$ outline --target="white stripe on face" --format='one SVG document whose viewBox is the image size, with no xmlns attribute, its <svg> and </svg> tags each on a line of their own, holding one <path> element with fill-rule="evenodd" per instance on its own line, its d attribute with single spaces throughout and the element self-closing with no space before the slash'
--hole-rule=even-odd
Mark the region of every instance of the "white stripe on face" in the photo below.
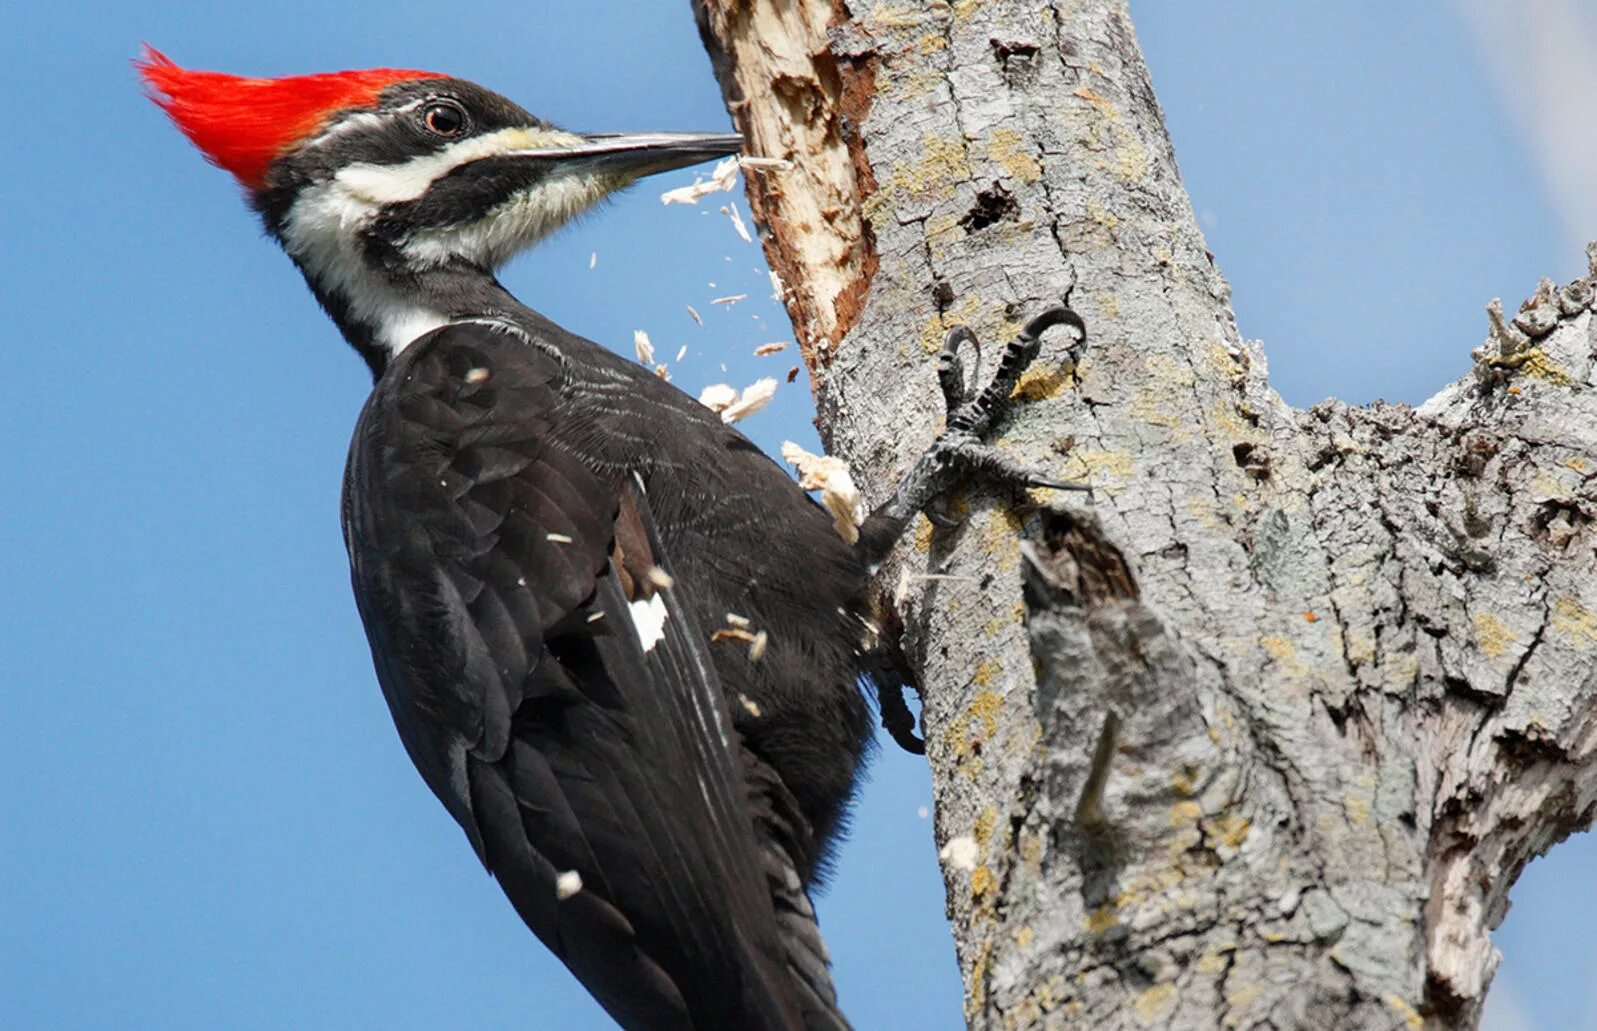
<svg viewBox="0 0 1597 1031">
<path fill-rule="evenodd" d="M 544 130 L 516 127 L 464 139 L 434 153 L 419 156 L 398 165 L 354 164 L 340 170 L 334 179 L 354 198 L 376 206 L 413 201 L 423 196 L 435 181 L 462 165 L 476 160 L 528 150 L 574 148 L 586 142 L 581 136 L 556 130 Z"/>
</svg>

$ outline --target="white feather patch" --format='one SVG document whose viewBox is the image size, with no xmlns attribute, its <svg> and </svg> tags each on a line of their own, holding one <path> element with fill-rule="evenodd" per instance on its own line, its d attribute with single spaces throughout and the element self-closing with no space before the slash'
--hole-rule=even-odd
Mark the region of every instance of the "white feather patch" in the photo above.
<svg viewBox="0 0 1597 1031">
<path fill-rule="evenodd" d="M 664 625 L 668 617 L 663 597 L 657 593 L 646 599 L 633 600 L 629 606 L 631 618 L 638 635 L 641 647 L 647 653 L 664 637 Z"/>
</svg>

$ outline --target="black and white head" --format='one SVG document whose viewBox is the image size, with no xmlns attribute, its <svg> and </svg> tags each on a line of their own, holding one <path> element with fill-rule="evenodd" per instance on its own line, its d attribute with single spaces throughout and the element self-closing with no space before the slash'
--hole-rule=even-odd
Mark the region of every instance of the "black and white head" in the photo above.
<svg viewBox="0 0 1597 1031">
<path fill-rule="evenodd" d="M 730 134 L 578 134 L 559 129 L 496 93 L 468 81 L 414 70 L 380 69 L 263 79 L 184 69 L 150 49 L 138 66 L 155 99 L 205 155 L 240 180 L 269 232 L 298 264 L 316 295 L 375 369 L 414 338 L 459 314 L 448 309 L 509 258 L 642 177 L 737 152 L 742 139 Z"/>
</svg>

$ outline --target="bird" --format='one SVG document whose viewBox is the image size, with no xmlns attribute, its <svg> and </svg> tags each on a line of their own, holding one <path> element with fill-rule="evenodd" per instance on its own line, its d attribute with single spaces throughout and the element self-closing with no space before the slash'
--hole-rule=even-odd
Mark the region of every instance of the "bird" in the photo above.
<svg viewBox="0 0 1597 1031">
<path fill-rule="evenodd" d="M 354 593 L 382 693 L 407 754 L 522 919 L 620 1026 L 631 1029 L 846 1029 L 809 893 L 824 875 L 871 746 L 871 714 L 862 684 L 879 686 L 883 716 L 901 744 L 918 749 L 897 691 L 908 681 L 873 623 L 868 581 L 911 518 L 974 467 L 1020 485 L 1064 486 L 983 450 L 978 438 L 997 416 L 1044 327 L 1081 321 L 1061 307 L 1035 320 L 986 393 L 964 391 L 952 337 L 942 360 L 950 431 L 849 541 L 788 473 L 714 412 L 646 368 L 565 329 L 514 298 L 495 275 L 508 259 L 641 178 L 741 152 L 736 133 L 570 133 L 467 79 L 395 67 L 260 79 L 182 67 L 148 46 L 135 62 L 148 94 L 205 157 L 241 183 L 247 202 L 374 377 L 348 452 L 341 513 Z"/>
</svg>

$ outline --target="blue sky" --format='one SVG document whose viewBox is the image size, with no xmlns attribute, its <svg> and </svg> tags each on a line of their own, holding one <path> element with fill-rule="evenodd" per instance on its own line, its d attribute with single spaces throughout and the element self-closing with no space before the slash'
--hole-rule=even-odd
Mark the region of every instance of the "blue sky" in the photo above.
<svg viewBox="0 0 1597 1031">
<path fill-rule="evenodd" d="M 277 0 L 186 14 L 168 3 L 21 5 L 7 16 L 13 45 L 0 77 L 14 125 L 0 172 L 2 438 L 0 680 L 6 691 L 0 801 L 0 1010 L 10 1028 L 605 1027 L 598 1010 L 525 930 L 405 760 L 377 690 L 349 592 L 336 511 L 344 448 L 370 381 L 280 254 L 261 237 L 228 177 L 204 164 L 138 92 L 127 61 L 147 39 L 182 63 L 260 75 L 384 64 L 438 69 L 480 81 L 575 129 L 721 129 L 729 125 L 684 2 L 589 0 L 447 8 L 413 2 L 358 6 Z M 1515 304 L 1543 273 L 1564 281 L 1583 270 L 1592 162 L 1555 128 L 1592 115 L 1592 0 L 1535 0 L 1544 17 L 1507 18 L 1497 2 L 1359 3 L 1148 3 L 1132 5 L 1196 210 L 1234 293 L 1242 332 L 1265 341 L 1275 385 L 1290 402 L 1420 400 L 1466 369 L 1493 295 Z M 623 349 L 644 328 L 684 389 L 786 373 L 793 353 L 755 359 L 754 345 L 792 339 L 755 247 L 738 239 L 716 205 L 662 208 L 658 190 L 691 181 L 683 174 L 643 187 L 510 267 L 510 288 L 568 328 Z M 960 1000 L 931 839 L 927 774 L 914 758 L 883 748 L 821 911 L 845 1007 L 860 1028 L 958 1028 Z M 1492 1020 L 1496 1029 L 1597 1027 L 1594 846 L 1578 839 L 1530 869 L 1497 940 L 1507 957 Z M 814 440 L 803 377 L 744 426 L 763 447 Z M 1524 36 L 1537 24 L 1558 24 L 1554 41 Z"/>
</svg>

